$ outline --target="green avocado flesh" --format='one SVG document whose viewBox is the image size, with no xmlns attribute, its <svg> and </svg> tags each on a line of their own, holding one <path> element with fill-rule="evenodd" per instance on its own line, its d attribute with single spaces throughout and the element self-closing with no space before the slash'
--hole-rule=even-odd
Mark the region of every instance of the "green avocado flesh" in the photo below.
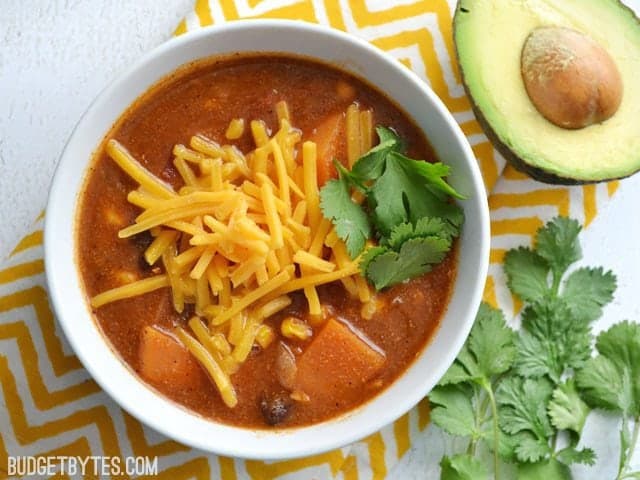
<svg viewBox="0 0 640 480">
<path fill-rule="evenodd" d="M 467 92 L 471 98 L 479 121 L 498 150 L 518 168 L 543 181 L 568 184 L 596 182 L 629 176 L 640 169 L 640 25 L 632 11 L 616 0 L 459 0 L 454 22 L 454 36 L 458 59 Z M 623 97 L 618 111 L 606 121 L 577 130 L 560 128 L 549 122 L 537 111 L 526 92 L 521 73 L 521 52 L 526 39 L 533 30 L 544 26 L 566 27 L 588 35 L 607 51 L 617 66 L 623 82 Z"/>
</svg>

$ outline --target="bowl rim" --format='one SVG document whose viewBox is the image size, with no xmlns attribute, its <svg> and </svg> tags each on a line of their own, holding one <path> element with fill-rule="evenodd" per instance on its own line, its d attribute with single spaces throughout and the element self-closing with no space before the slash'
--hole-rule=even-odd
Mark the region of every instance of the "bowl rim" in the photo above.
<svg viewBox="0 0 640 480">
<path fill-rule="evenodd" d="M 266 451 L 256 443 L 246 444 L 236 441 L 236 436 L 227 443 L 224 439 L 213 442 L 192 438 L 186 428 L 170 428 L 162 418 L 154 418 L 150 409 L 136 401 L 131 394 L 117 389 L 94 361 L 91 347 L 83 345 L 65 312 L 65 287 L 57 276 L 56 268 L 65 263 L 52 250 L 59 244 L 57 219 L 70 212 L 61 212 L 54 206 L 64 197 L 69 195 L 64 173 L 72 164 L 69 151 L 86 119 L 98 109 L 99 103 L 110 97 L 124 85 L 134 73 L 147 67 L 150 62 L 174 49 L 210 36 L 214 37 L 223 33 L 261 28 L 265 29 L 292 30 L 300 34 L 311 33 L 327 36 L 337 41 L 349 43 L 373 56 L 381 67 L 393 69 L 420 90 L 427 98 L 431 107 L 446 120 L 446 125 L 459 143 L 470 170 L 470 183 L 482 198 L 466 201 L 479 201 L 478 239 L 481 256 L 478 260 L 476 280 L 473 291 L 468 294 L 468 305 L 452 345 L 448 348 L 446 357 L 437 365 L 435 377 L 440 378 L 453 362 L 467 337 L 481 299 L 488 268 L 490 235 L 489 230 L 489 215 L 485 189 L 479 167 L 469 144 L 454 118 L 431 88 L 413 72 L 362 38 L 332 28 L 297 20 L 269 19 L 252 19 L 235 21 L 200 29 L 171 39 L 153 49 L 116 76 L 93 100 L 74 128 L 59 158 L 49 192 L 44 229 L 45 275 L 51 304 L 67 340 L 84 367 L 104 391 L 123 409 L 149 427 L 171 438 L 196 448 L 221 455 L 266 460 L 290 459 L 332 450 L 362 439 L 394 421 L 415 406 L 434 386 L 426 383 L 399 400 L 396 408 L 376 411 L 376 421 L 357 429 L 342 430 L 340 438 L 331 437 L 332 430 L 323 428 L 356 416 L 408 373 L 433 343 L 436 333 L 414 361 L 397 379 L 382 392 L 355 409 L 339 416 L 317 424 L 275 431 L 255 430 L 223 424 L 202 417 L 166 398 L 138 377 L 121 358 L 105 338 L 95 318 L 91 319 L 104 343 L 118 362 L 128 369 L 136 382 L 155 397 L 169 403 L 210 424 L 213 430 L 225 436 L 240 431 L 266 443 L 306 430 L 319 430 L 318 440 L 311 446 L 295 441 L 288 442 L 288 451 L 280 453 L 270 446 Z M 85 181 L 90 158 L 84 162 L 82 177 Z M 78 277 L 75 255 L 70 261 Z M 72 213 L 72 225 L 76 224 L 77 208 Z M 152 85 L 165 77 L 161 75 Z M 77 196 L 72 202 L 77 206 Z M 321 62 L 330 63 L 318 57 Z M 340 69 L 349 70 L 337 64 Z M 78 195 L 83 191 L 80 185 Z"/>
</svg>

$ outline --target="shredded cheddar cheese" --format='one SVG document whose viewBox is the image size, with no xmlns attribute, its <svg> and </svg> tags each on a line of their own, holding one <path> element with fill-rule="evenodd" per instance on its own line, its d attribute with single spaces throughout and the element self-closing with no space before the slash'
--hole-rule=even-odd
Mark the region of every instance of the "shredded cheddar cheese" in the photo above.
<svg viewBox="0 0 640 480">
<path fill-rule="evenodd" d="M 320 210 L 316 143 L 309 141 L 302 143 L 301 132 L 291 126 L 291 114 L 285 101 L 275 105 L 280 128 L 273 135 L 262 120 L 246 122 L 257 147 L 245 155 L 232 145 L 221 145 L 202 135 L 192 136 L 188 146 L 179 144 L 173 148 L 173 164 L 185 184 L 178 191 L 148 171 L 115 138 L 107 141 L 106 152 L 140 187 L 128 193 L 128 201 L 142 210 L 133 223 L 119 230 L 119 238 L 127 238 L 145 231 L 150 231 L 154 239 L 143 255 L 148 264 L 163 264 L 164 274 L 123 285 L 95 296 L 91 302 L 93 307 L 170 286 L 175 311 L 182 312 L 187 304 L 195 305 L 195 316 L 188 322 L 189 330 L 178 327 L 175 334 L 210 374 L 227 405 L 231 407 L 237 402 L 230 378 L 246 359 L 255 344 L 265 348 L 274 340 L 274 330 L 263 321 L 291 304 L 290 292 L 302 291 L 306 297 L 311 315 L 319 319 L 323 312 L 316 287 L 334 281 L 341 281 L 349 293 L 367 305 L 371 300 L 369 287 L 359 273 L 358 261 L 349 258 L 344 244 Z M 350 159 L 371 146 L 371 113 L 358 111 L 354 105 L 347 114 L 353 125 L 346 130 Z M 283 325 L 286 335 L 307 339 L 311 327 L 290 322 Z M 245 119 L 232 119 L 225 134 L 226 139 L 236 139 L 244 134 Z"/>
</svg>

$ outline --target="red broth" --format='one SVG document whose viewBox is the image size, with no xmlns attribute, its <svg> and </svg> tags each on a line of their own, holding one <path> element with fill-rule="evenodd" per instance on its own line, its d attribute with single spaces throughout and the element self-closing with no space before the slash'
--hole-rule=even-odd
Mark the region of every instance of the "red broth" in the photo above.
<svg viewBox="0 0 640 480">
<path fill-rule="evenodd" d="M 285 342 L 298 360 L 314 341 L 296 341 L 281 337 L 264 349 L 254 347 L 248 359 L 231 378 L 238 397 L 238 405 L 231 409 L 224 404 L 215 386 L 195 361 L 188 357 L 158 367 L 159 376 L 141 378 L 166 397 L 208 418 L 233 425 L 252 428 L 287 427 L 317 423 L 353 409 L 381 392 L 409 367 L 431 339 L 447 306 L 456 271 L 456 249 L 428 274 L 377 293 L 377 311 L 369 321 L 362 318 L 360 301 L 351 297 L 338 282 L 317 288 L 322 305 L 334 320 L 350 329 L 355 329 L 384 354 L 384 362 L 371 377 L 368 363 L 349 360 L 348 344 L 336 342 L 333 354 L 340 369 L 334 383 L 344 382 L 344 376 L 353 376 L 355 388 L 332 385 L 327 373 L 310 367 L 309 375 L 320 375 L 317 393 L 301 400 L 292 400 L 276 375 L 281 342 Z M 373 111 L 374 123 L 392 127 L 406 141 L 410 156 L 435 161 L 435 154 L 417 126 L 395 104 L 371 86 L 333 67 L 301 59 L 273 56 L 240 56 L 193 64 L 183 68 L 151 89 L 127 110 L 107 136 L 120 142 L 150 171 L 179 189 L 182 183 L 172 163 L 172 147 L 178 143 L 188 144 L 190 137 L 199 133 L 222 143 L 230 143 L 223 137 L 232 118 L 263 119 L 271 131 L 277 131 L 276 102 L 287 101 L 294 124 L 307 139 L 327 116 L 344 111 L 353 102 Z M 153 275 L 162 267 L 148 267 L 142 255 L 152 238 L 144 233 L 128 239 L 118 239 L 118 230 L 134 222 L 140 210 L 126 201 L 128 192 L 138 187 L 105 153 L 105 141 L 96 152 L 82 196 L 77 225 L 78 244 L 77 261 L 88 297 L 122 284 L 123 271 L 141 279 Z M 192 310 L 179 315 L 173 308 L 168 287 L 141 296 L 108 304 L 94 311 L 95 318 L 112 347 L 129 367 L 141 375 L 140 343 L 145 328 L 150 326 L 170 336 L 175 325 L 185 326 Z M 266 320 L 278 335 L 280 322 L 288 316 L 307 319 L 307 303 L 302 293 L 293 293 L 290 307 Z M 248 128 L 234 143 L 243 153 L 255 148 Z M 162 371 L 187 371 L 174 382 L 162 378 Z M 340 143 L 336 157 L 346 157 L 346 141 Z M 313 338 L 324 328 L 315 325 Z"/>
</svg>

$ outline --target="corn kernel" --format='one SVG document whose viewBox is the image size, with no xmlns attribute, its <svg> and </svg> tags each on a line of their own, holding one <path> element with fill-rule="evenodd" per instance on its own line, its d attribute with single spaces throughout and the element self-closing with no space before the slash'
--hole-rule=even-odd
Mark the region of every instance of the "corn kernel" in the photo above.
<svg viewBox="0 0 640 480">
<path fill-rule="evenodd" d="M 306 340 L 312 336 L 313 332 L 311 327 L 303 321 L 295 317 L 288 317 L 283 320 L 281 327 L 281 334 L 287 338 L 293 339 Z"/>
<path fill-rule="evenodd" d="M 373 316 L 377 310 L 377 306 L 375 300 L 371 301 L 369 301 L 363 304 L 361 310 L 361 317 L 366 320 L 370 320 Z"/>
<path fill-rule="evenodd" d="M 275 334 L 272 328 L 267 325 L 262 325 L 258 328 L 255 339 L 258 344 L 264 349 L 265 349 L 272 343 L 275 338 Z"/>
<path fill-rule="evenodd" d="M 245 123 L 243 118 L 239 118 L 241 119 L 235 118 L 237 119 L 232 119 L 226 131 L 225 136 L 227 139 L 232 140 L 240 138 L 244 132 Z"/>
<path fill-rule="evenodd" d="M 134 282 L 138 280 L 138 276 L 134 273 L 129 271 L 123 270 L 118 272 L 117 277 L 120 283 L 124 285 Z"/>
<path fill-rule="evenodd" d="M 305 392 L 297 390 L 295 390 L 290 394 L 290 398 L 295 401 L 303 403 L 309 402 L 310 401 L 310 397 Z"/>
</svg>

